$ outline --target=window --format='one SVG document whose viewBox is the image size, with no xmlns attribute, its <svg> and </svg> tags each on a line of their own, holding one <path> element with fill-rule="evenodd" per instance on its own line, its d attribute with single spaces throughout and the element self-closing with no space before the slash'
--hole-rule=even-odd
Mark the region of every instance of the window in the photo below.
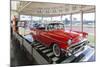
<svg viewBox="0 0 100 67">
<path fill-rule="evenodd" d="M 41 19 L 41 17 L 35 16 L 33 16 L 32 19 L 34 21 L 40 21 Z"/>
<path fill-rule="evenodd" d="M 77 14 L 73 14 L 72 17 L 72 30 L 75 31 L 82 31 L 81 22 L 81 14 L 79 13 Z"/>
<path fill-rule="evenodd" d="M 53 24 L 49 24 L 47 27 L 48 30 L 57 30 L 64 29 L 64 25 L 59 23 L 55 23 Z"/>
<path fill-rule="evenodd" d="M 88 39 L 92 45 L 95 43 L 95 13 L 87 13 L 83 14 L 83 31 L 88 33 Z"/>
<path fill-rule="evenodd" d="M 43 17 L 43 21 L 51 21 L 51 18 L 49 17 Z"/>
<path fill-rule="evenodd" d="M 55 16 L 57 17 L 52 17 L 52 21 L 61 21 L 61 16 Z"/>
<path fill-rule="evenodd" d="M 70 30 L 70 15 L 64 15 L 63 17 L 62 15 L 62 20 L 64 24 L 66 29 L 69 30 Z"/>
<path fill-rule="evenodd" d="M 31 20 L 31 16 L 25 15 L 20 15 L 20 20 L 22 21 L 27 20 L 27 21 Z"/>
</svg>

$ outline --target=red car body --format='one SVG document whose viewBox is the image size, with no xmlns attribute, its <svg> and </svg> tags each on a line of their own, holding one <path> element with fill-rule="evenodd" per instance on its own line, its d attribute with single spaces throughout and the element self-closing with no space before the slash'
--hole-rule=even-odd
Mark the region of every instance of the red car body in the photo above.
<svg viewBox="0 0 100 67">
<path fill-rule="evenodd" d="M 66 51 L 66 49 L 67 49 L 71 46 L 73 46 L 85 41 L 87 41 L 86 37 L 87 37 L 88 34 L 85 32 L 71 31 L 72 30 L 59 29 L 47 30 L 46 31 L 44 27 L 41 27 L 39 28 L 37 28 L 31 29 L 33 38 L 34 39 L 38 41 L 47 47 L 50 47 L 55 43 L 58 45 L 60 49 Z M 63 23 L 49 23 L 51 24 L 47 24 L 45 27 L 49 26 L 47 25 L 52 25 L 61 24 Z M 69 44 L 68 45 L 68 40 L 71 40 L 71 43 Z"/>
</svg>

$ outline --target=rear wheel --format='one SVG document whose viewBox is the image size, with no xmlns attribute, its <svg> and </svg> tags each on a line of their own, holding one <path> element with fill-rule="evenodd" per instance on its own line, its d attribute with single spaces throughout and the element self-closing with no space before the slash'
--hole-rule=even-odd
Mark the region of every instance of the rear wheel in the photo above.
<svg viewBox="0 0 100 67">
<path fill-rule="evenodd" d="M 52 50 L 53 48 L 53 52 L 55 56 L 59 57 L 61 53 L 61 51 L 58 45 L 56 44 L 54 44 Z"/>
</svg>

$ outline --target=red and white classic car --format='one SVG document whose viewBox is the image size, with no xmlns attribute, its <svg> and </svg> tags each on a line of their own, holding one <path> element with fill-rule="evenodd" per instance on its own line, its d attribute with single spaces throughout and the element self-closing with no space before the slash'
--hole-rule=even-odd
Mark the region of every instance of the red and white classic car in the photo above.
<svg viewBox="0 0 100 67">
<path fill-rule="evenodd" d="M 52 49 L 55 56 L 61 56 L 62 54 L 65 55 L 69 55 L 74 54 L 78 52 L 82 51 L 85 45 L 88 44 L 88 40 L 87 39 L 88 33 L 84 32 L 80 32 L 76 31 L 68 30 L 65 29 L 65 25 L 62 23 L 51 23 L 47 24 L 42 24 L 39 26 L 35 28 L 31 29 L 33 39 L 39 41 L 39 42 L 47 47 Z"/>
</svg>

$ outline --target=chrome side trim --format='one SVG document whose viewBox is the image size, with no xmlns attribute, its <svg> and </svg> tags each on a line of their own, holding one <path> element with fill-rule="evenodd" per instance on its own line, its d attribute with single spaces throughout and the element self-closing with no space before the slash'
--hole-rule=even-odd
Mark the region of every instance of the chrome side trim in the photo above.
<svg viewBox="0 0 100 67">
<path fill-rule="evenodd" d="M 81 40 L 80 42 L 73 44 L 71 44 L 68 48 L 68 49 L 81 43 L 84 42 L 89 41 L 86 39 Z"/>
<path fill-rule="evenodd" d="M 86 40 L 83 40 L 77 44 L 76 44 L 73 46 L 72 46 L 66 50 L 73 54 L 75 54 L 85 49 L 84 48 L 84 47 L 87 43 L 88 45 L 88 40 L 84 39 Z"/>
<path fill-rule="evenodd" d="M 64 49 L 62 50 L 66 52 L 67 55 L 68 53 L 75 54 L 80 52 L 85 49 L 83 48 L 87 45 L 85 44 L 88 44 L 88 40 L 86 39 L 85 39 L 81 40 L 81 41 L 77 43 L 72 45 L 73 46 L 69 46 L 65 51 Z"/>
</svg>

